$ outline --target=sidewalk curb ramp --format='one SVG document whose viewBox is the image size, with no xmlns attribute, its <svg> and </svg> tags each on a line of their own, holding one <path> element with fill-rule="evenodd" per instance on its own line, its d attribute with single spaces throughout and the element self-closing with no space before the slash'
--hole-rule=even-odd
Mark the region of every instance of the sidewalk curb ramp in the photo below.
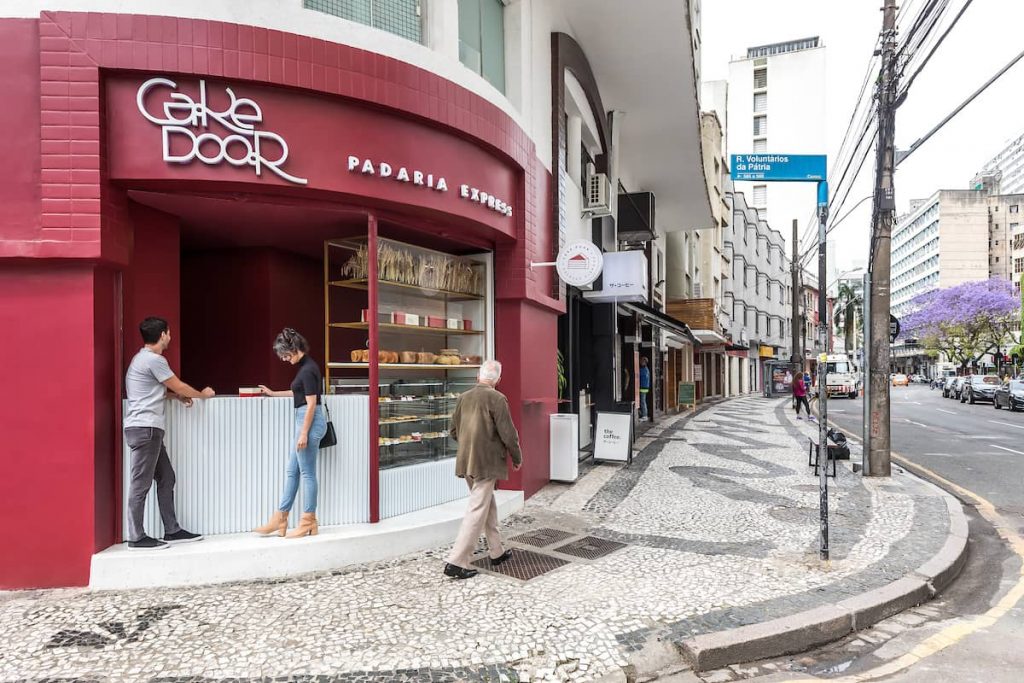
<svg viewBox="0 0 1024 683">
<path fill-rule="evenodd" d="M 880 621 L 931 599 L 949 585 L 961 571 L 967 559 L 968 523 L 960 502 L 948 493 L 944 493 L 951 523 L 944 545 L 933 557 L 909 574 L 888 585 L 836 603 L 826 605 L 785 617 L 723 631 L 700 635 L 677 642 L 677 648 L 695 671 L 702 672 L 736 664 L 802 652 L 867 628 Z"/>
</svg>

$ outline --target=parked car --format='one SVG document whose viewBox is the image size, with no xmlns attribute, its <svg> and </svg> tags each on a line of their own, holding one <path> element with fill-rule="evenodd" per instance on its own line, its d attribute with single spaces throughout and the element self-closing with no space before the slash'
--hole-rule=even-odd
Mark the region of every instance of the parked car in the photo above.
<svg viewBox="0 0 1024 683">
<path fill-rule="evenodd" d="M 909 386 L 910 380 L 908 376 L 904 374 L 897 373 L 892 376 L 892 386 Z"/>
<path fill-rule="evenodd" d="M 993 404 L 995 409 L 999 409 L 1005 407 L 1012 411 L 1024 408 L 1024 380 L 1014 379 L 1003 383 L 995 390 Z"/>
<path fill-rule="evenodd" d="M 924 384 L 928 382 L 927 378 L 922 375 L 918 374 L 910 375 L 910 381 L 913 383 L 917 383 Z"/>
<path fill-rule="evenodd" d="M 1001 381 L 998 376 L 992 375 L 970 375 L 962 386 L 960 398 L 961 403 L 967 403 L 974 404 L 980 401 L 994 401 L 995 390 L 1001 385 Z"/>
<path fill-rule="evenodd" d="M 967 376 L 957 376 L 950 391 L 949 397 L 959 401 L 963 387 L 967 379 Z"/>
<path fill-rule="evenodd" d="M 942 385 L 942 396 L 945 398 L 949 398 L 952 396 L 953 388 L 956 382 L 957 378 L 956 376 L 948 376 L 944 381 Z"/>
</svg>

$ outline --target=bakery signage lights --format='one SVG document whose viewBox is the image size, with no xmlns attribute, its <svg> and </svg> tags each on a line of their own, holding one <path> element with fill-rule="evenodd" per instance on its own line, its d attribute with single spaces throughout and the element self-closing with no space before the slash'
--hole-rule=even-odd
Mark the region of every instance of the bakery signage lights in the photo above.
<svg viewBox="0 0 1024 683">
<path fill-rule="evenodd" d="M 347 156 L 347 171 L 353 173 L 401 182 L 439 192 L 449 192 L 448 180 L 444 176 L 415 169 L 410 170 L 406 165 L 394 165 L 388 162 L 351 155 Z M 491 210 L 508 217 L 513 216 L 513 207 L 505 201 L 487 192 L 469 184 L 461 184 L 458 188 L 458 196 L 462 199 L 477 203 Z"/>
<path fill-rule="evenodd" d="M 291 175 L 282 169 L 288 158 L 289 149 L 285 140 L 277 133 L 258 129 L 256 125 L 263 122 L 263 114 L 259 104 L 249 98 L 238 98 L 229 86 L 224 89 L 229 99 L 229 106 L 221 112 L 208 105 L 205 80 L 199 79 L 199 100 L 177 90 L 177 84 L 168 78 L 156 77 L 145 81 L 138 89 L 136 99 L 138 109 L 145 118 L 161 128 L 163 159 L 168 163 L 189 165 L 194 159 L 212 167 L 224 163 L 237 167 L 251 166 L 258 177 L 265 168 L 290 183 L 305 185 L 309 180 Z M 160 113 L 154 114 L 149 101 L 152 91 L 170 89 L 165 95 Z M 277 151 L 276 158 L 267 158 L 268 149 L 270 154 Z"/>
<path fill-rule="evenodd" d="M 604 259 L 601 250 L 592 242 L 585 240 L 578 240 L 565 245 L 559 252 L 555 263 L 557 271 L 562 281 L 571 286 L 582 287 L 592 284 L 601 275 Z"/>
</svg>

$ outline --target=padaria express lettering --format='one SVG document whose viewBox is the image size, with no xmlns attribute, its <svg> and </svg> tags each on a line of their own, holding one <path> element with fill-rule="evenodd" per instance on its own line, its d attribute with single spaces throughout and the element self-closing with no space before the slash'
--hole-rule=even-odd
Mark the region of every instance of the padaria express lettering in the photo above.
<svg viewBox="0 0 1024 683">
<path fill-rule="evenodd" d="M 137 92 L 137 105 L 140 112 L 147 120 L 161 127 L 163 159 L 168 163 L 188 164 L 195 160 L 211 166 L 225 162 L 234 167 L 251 166 L 259 177 L 265 168 L 283 179 L 296 184 L 305 185 L 309 180 L 291 175 L 281 168 L 288 159 L 289 149 L 285 140 L 278 134 L 257 129 L 255 125 L 263 121 L 262 109 L 253 99 L 236 97 L 231 88 L 224 88 L 231 104 L 223 111 L 214 110 L 208 105 L 205 80 L 199 80 L 199 101 L 177 90 L 177 84 L 168 78 L 151 78 L 143 83 Z M 162 106 L 162 116 L 153 114 L 147 106 L 147 97 L 156 88 L 168 88 L 172 90 Z M 276 158 L 268 158 L 265 154 L 276 147 L 280 150 Z M 218 123 L 223 132 L 219 134 L 210 130 L 212 123 Z"/>
<path fill-rule="evenodd" d="M 387 162 L 377 162 L 371 159 L 350 155 L 347 160 L 348 172 L 408 183 L 441 192 L 447 192 L 449 188 L 445 177 L 414 169 L 410 171 L 406 166 L 394 166 Z M 508 217 L 512 216 L 513 210 L 510 204 L 478 188 L 463 183 L 459 188 L 459 197 L 479 204 Z"/>
</svg>

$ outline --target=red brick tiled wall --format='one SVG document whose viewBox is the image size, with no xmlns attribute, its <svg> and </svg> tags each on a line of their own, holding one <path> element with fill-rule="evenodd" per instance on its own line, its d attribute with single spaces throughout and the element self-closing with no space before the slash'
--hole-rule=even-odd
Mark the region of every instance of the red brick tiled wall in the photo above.
<svg viewBox="0 0 1024 683">
<path fill-rule="evenodd" d="M 502 280 L 499 296 L 529 297 L 559 309 L 559 302 L 550 298 L 551 269 L 529 270 L 529 261 L 549 261 L 550 227 L 546 219 L 551 179 L 536 157 L 534 144 L 527 134 L 502 110 L 471 92 L 428 71 L 382 55 L 326 41 L 263 28 L 212 21 L 169 17 L 44 11 L 39 20 L 42 129 L 42 241 L 63 243 L 62 256 L 103 258 L 119 263 L 128 252 L 123 234 L 116 224 L 118 198 L 109 196 L 104 183 L 101 144 L 102 117 L 100 91 L 101 70 L 135 70 L 228 78 L 305 89 L 362 100 L 436 123 L 505 156 L 524 171 L 524 195 L 517 223 L 520 238 L 512 250 L 500 250 L 499 259 L 509 259 L 509 278 Z"/>
</svg>

